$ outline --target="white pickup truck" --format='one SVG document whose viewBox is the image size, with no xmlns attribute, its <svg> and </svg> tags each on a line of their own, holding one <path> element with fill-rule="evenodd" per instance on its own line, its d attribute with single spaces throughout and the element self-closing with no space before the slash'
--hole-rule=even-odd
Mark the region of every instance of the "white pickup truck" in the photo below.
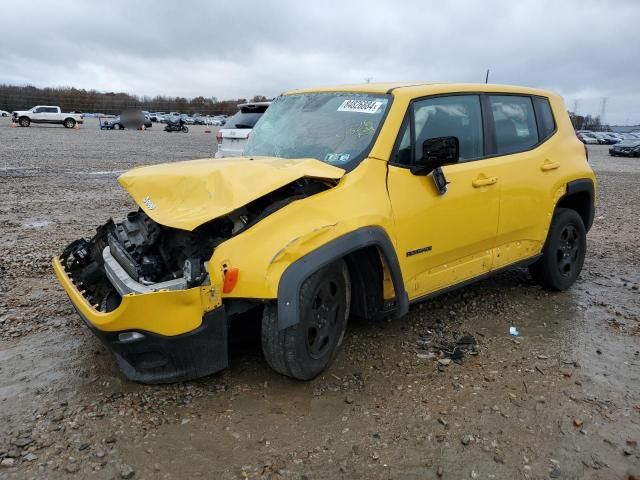
<svg viewBox="0 0 640 480">
<path fill-rule="evenodd" d="M 31 123 L 39 123 L 58 124 L 62 125 L 66 128 L 72 128 L 79 124 L 83 124 L 83 115 L 79 113 L 63 113 L 60 107 L 56 106 L 36 106 L 26 111 L 12 111 L 12 117 L 13 121 L 18 123 L 22 127 L 29 127 Z"/>
</svg>

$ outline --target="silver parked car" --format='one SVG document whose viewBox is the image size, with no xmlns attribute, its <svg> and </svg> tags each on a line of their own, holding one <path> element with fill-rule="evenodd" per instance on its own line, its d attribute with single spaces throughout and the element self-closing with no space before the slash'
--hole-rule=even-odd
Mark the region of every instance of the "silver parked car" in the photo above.
<svg viewBox="0 0 640 480">
<path fill-rule="evenodd" d="M 256 102 L 254 103 L 247 103 L 238 105 L 239 111 L 234 115 L 227 119 L 223 127 L 217 132 L 216 136 L 218 148 L 214 158 L 220 158 L 236 156 L 242 156 L 249 137 L 250 133 L 254 126 L 268 108 L 271 102 Z"/>
</svg>

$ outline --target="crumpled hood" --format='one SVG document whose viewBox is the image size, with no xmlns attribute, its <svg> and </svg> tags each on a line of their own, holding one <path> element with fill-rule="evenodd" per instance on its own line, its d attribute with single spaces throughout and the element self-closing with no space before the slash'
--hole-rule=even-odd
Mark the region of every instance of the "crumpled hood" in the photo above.
<svg viewBox="0 0 640 480">
<path fill-rule="evenodd" d="M 303 177 L 331 179 L 339 179 L 345 174 L 344 170 L 314 159 L 286 159 L 267 157 L 255 157 L 254 159 L 239 157 L 240 158 L 205 159 L 156 165 L 131 169 L 119 177 L 118 181 L 148 216 L 161 225 L 190 231 L 209 221 L 227 214 L 275 190 Z"/>
</svg>

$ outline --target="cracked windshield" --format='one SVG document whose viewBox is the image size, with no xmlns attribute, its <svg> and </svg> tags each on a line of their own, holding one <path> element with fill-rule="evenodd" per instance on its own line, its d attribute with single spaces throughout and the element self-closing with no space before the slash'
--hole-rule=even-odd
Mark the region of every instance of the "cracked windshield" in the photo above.
<svg viewBox="0 0 640 480">
<path fill-rule="evenodd" d="M 246 156 L 270 156 L 286 158 L 314 158 L 336 166 L 342 166 L 361 159 L 370 145 L 388 106 L 388 98 L 384 96 L 336 93 L 321 94 L 304 94 L 283 96 L 276 99 L 265 113 L 254 129 L 245 151 Z"/>
</svg>

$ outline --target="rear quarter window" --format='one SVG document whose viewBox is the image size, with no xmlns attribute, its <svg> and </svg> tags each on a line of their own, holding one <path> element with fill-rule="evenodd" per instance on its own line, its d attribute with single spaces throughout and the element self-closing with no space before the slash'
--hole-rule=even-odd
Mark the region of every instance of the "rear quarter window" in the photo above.
<svg viewBox="0 0 640 480">
<path fill-rule="evenodd" d="M 538 122 L 538 127 L 540 135 L 540 141 L 545 140 L 551 136 L 556 130 L 556 125 L 552 110 L 548 99 L 543 97 L 534 97 L 534 104 L 536 115 Z"/>
</svg>

